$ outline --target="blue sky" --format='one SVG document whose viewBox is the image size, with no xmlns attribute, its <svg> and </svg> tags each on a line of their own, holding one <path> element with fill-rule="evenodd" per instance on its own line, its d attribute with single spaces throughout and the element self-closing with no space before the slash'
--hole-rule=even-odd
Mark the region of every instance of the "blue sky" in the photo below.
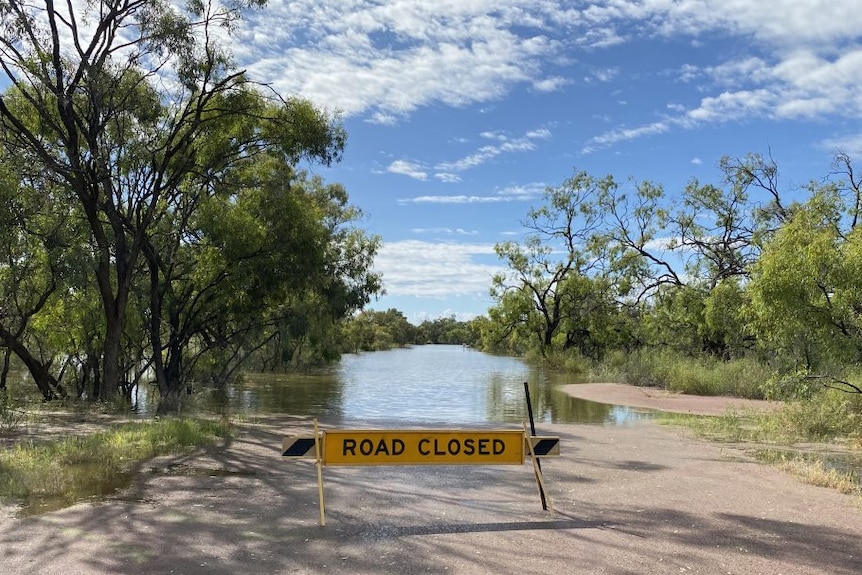
<svg viewBox="0 0 862 575">
<path fill-rule="evenodd" d="M 857 0 L 609 0 L 589 2 L 558 0 L 271 0 L 264 10 L 251 13 L 236 31 L 233 49 L 238 64 L 283 94 L 299 94 L 342 116 L 350 136 L 343 162 L 331 169 L 314 169 L 329 181 L 341 181 L 366 216 L 361 225 L 384 240 L 375 265 L 383 275 L 387 294 L 369 306 L 374 309 L 400 308 L 412 323 L 452 315 L 464 320 L 487 312 L 491 276 L 502 268 L 492 249 L 497 242 L 524 238 L 521 223 L 530 207 L 538 205 L 545 186 L 557 185 L 576 171 L 659 182 L 673 195 L 692 179 L 719 184 L 718 160 L 724 155 L 771 154 L 781 170 L 781 187 L 789 193 L 810 180 L 828 176 L 831 158 L 838 149 L 855 155 L 862 150 L 862 11 Z"/>
</svg>

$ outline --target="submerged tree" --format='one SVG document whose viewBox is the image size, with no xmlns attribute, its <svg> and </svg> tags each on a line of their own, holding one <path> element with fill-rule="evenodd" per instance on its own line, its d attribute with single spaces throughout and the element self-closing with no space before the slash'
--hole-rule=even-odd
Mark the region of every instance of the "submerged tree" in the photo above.
<svg viewBox="0 0 862 575">
<path fill-rule="evenodd" d="M 56 201 L 86 226 L 75 244 L 86 248 L 92 282 L 76 286 L 74 294 L 97 292 L 102 324 L 89 332 L 98 339 L 89 341 L 79 366 L 91 365 L 89 397 L 108 399 L 133 385 L 126 372 L 152 360 L 163 394 L 179 390 L 184 371 L 179 348 L 190 343 L 191 335 L 216 338 L 216 332 L 200 323 L 202 302 L 220 306 L 223 300 L 207 299 L 215 288 L 226 289 L 217 270 L 209 278 L 188 282 L 192 273 L 207 274 L 193 261 L 207 231 L 196 221 L 198 210 L 220 198 L 237 198 L 256 189 L 289 187 L 297 181 L 292 175 L 279 183 L 270 176 L 255 181 L 251 174 L 265 157 L 282 166 L 282 174 L 293 174 L 292 165 L 307 160 L 328 164 L 340 158 L 346 137 L 339 121 L 298 98 L 286 99 L 252 82 L 232 65 L 224 37 L 243 10 L 263 4 L 257 0 L 237 0 L 225 4 L 191 1 L 183 8 L 148 0 L 116 0 L 79 5 L 0 0 L 0 64 L 11 87 L 0 96 L 0 127 L 4 152 L 36 161 L 56 192 Z M 327 205 L 311 212 L 290 212 L 282 224 L 258 222 L 264 232 L 299 237 L 308 232 L 318 244 L 332 256 L 333 245 L 352 238 L 310 231 L 329 217 Z M 329 276 L 363 284 L 356 294 L 325 293 L 325 297 L 354 299 L 336 311 L 343 314 L 380 286 L 367 271 L 375 242 L 358 240 L 355 269 L 340 268 Z M 263 262 L 299 261 L 307 246 L 299 238 L 290 252 L 236 253 L 222 263 L 249 266 L 248 255 L 257 258 L 252 273 L 273 276 Z M 320 275 L 305 273 L 315 265 L 335 271 L 341 260 L 318 257 L 303 268 L 284 266 L 284 273 L 307 279 L 302 286 L 274 289 L 269 298 L 302 292 Z M 147 360 L 136 341 L 145 329 L 150 348 Z M 191 297 L 196 307 L 182 307 L 181 297 Z M 265 280 L 255 289 L 267 291 Z M 69 357 L 81 350 L 65 350 Z"/>
<path fill-rule="evenodd" d="M 34 318 L 43 313 L 60 297 L 67 288 L 74 255 L 70 249 L 76 240 L 73 234 L 73 224 L 64 202 L 56 200 L 57 187 L 45 179 L 38 168 L 29 170 L 21 160 L 4 154 L 0 158 L 0 296 L 0 342 L 4 348 L 2 367 L 0 374 L 0 390 L 6 388 L 12 353 L 26 366 L 43 397 L 49 399 L 64 395 L 65 391 L 52 369 L 52 364 L 60 363 L 59 354 L 52 353 L 43 338 L 34 338 Z"/>
</svg>

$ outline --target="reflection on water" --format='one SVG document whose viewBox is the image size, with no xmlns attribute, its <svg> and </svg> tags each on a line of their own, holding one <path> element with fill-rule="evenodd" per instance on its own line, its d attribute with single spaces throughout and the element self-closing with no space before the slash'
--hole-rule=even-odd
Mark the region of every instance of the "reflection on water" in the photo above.
<svg viewBox="0 0 862 575">
<path fill-rule="evenodd" d="M 649 411 L 597 403 L 570 397 L 559 389 L 563 385 L 579 382 L 571 376 L 528 365 L 517 358 L 489 355 L 467 347 L 448 345 L 425 345 L 387 351 L 346 355 L 335 365 L 310 373 L 296 374 L 248 373 L 237 383 L 223 390 L 203 389 L 188 397 L 191 410 L 210 413 L 277 414 L 317 417 L 324 421 L 346 420 L 415 422 L 419 424 L 471 424 L 520 423 L 528 417 L 523 383 L 528 381 L 536 423 L 555 423 L 625 424 L 634 420 L 653 417 Z M 149 417 L 155 413 L 157 394 L 149 385 L 142 385 L 133 398 L 138 416 Z M 39 400 L 33 384 L 21 368 L 21 380 L 10 387 L 13 398 Z"/>
<path fill-rule="evenodd" d="M 488 423 L 520 423 L 528 417 L 523 383 L 528 381 L 536 422 L 560 423 L 621 424 L 650 416 L 649 412 L 591 402 L 570 397 L 557 387 L 574 382 L 571 378 L 532 367 L 515 358 L 494 356 L 461 346 L 428 345 L 403 349 L 344 356 L 339 364 L 312 374 L 246 374 L 241 381 L 224 392 L 203 393 L 197 399 L 199 409 L 218 412 L 277 413 L 318 417 L 324 420 L 342 419 L 367 421 L 398 420 L 421 423 L 483 424 Z"/>
</svg>

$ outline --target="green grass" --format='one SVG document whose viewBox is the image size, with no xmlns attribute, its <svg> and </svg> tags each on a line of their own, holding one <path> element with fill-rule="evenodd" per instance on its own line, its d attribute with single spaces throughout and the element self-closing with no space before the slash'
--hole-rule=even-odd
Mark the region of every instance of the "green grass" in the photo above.
<svg viewBox="0 0 862 575">
<path fill-rule="evenodd" d="M 0 395 L 0 433 L 11 433 L 17 431 L 24 423 L 26 419 L 26 412 L 13 405 L 8 399 L 5 393 Z"/>
<path fill-rule="evenodd" d="M 858 469 L 839 469 L 829 464 L 830 458 L 835 459 L 835 454 L 827 456 L 795 449 L 794 445 L 800 443 L 836 443 L 848 449 L 849 459 L 858 462 L 862 453 L 862 395 L 845 393 L 836 390 L 822 389 L 809 398 L 787 403 L 782 409 L 774 412 L 744 411 L 731 411 L 715 417 L 665 413 L 659 415 L 658 420 L 661 424 L 681 426 L 691 430 L 697 435 L 712 441 L 775 446 L 768 449 L 759 448 L 753 453 L 757 459 L 775 465 L 808 483 L 862 496 Z"/>
<path fill-rule="evenodd" d="M 840 442 L 862 451 L 862 395 L 845 393 L 837 390 L 822 389 L 809 398 L 786 403 L 782 409 L 774 411 L 729 411 L 721 416 L 709 417 L 666 413 L 659 416 L 659 422 L 688 427 L 700 435 L 717 441 L 748 442 L 764 442 L 786 444 L 797 442 Z"/>
<path fill-rule="evenodd" d="M 753 399 L 765 399 L 765 384 L 773 376 L 768 367 L 752 359 L 743 358 L 726 361 L 708 357 L 692 358 L 668 351 L 651 350 L 631 353 L 616 352 L 611 354 L 602 362 L 596 365 L 591 379 L 620 382 L 640 386 L 652 386 L 687 394 L 711 396 L 729 396 Z"/>
<path fill-rule="evenodd" d="M 195 448 L 212 444 L 230 436 L 229 423 L 216 421 L 168 418 L 164 419 L 121 424 L 109 430 L 47 442 L 28 441 L 16 444 L 0 452 L 0 499 L 24 500 L 25 505 L 40 505 L 50 501 L 53 507 L 63 506 L 89 497 L 103 495 L 129 484 L 131 471 L 141 462 L 156 456 L 188 452 Z"/>
</svg>

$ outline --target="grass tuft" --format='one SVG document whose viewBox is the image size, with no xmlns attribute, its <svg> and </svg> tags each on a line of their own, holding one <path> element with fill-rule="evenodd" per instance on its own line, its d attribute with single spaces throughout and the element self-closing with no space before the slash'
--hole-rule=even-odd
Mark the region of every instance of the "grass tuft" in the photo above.
<svg viewBox="0 0 862 575">
<path fill-rule="evenodd" d="M 862 494 L 862 487 L 855 472 L 848 470 L 842 470 L 834 466 L 827 465 L 825 461 L 817 456 L 768 449 L 755 451 L 755 457 L 760 460 L 775 465 L 806 483 L 811 485 L 833 489 L 845 494 Z"/>
<path fill-rule="evenodd" d="M 0 498 L 30 501 L 59 500 L 69 503 L 89 497 L 104 494 L 129 484 L 131 470 L 135 464 L 156 456 L 187 452 L 197 447 L 213 444 L 217 439 L 230 437 L 230 426 L 227 422 L 170 418 L 154 421 L 124 423 L 110 430 L 48 442 L 28 442 L 20 443 L 0 452 Z"/>
</svg>

